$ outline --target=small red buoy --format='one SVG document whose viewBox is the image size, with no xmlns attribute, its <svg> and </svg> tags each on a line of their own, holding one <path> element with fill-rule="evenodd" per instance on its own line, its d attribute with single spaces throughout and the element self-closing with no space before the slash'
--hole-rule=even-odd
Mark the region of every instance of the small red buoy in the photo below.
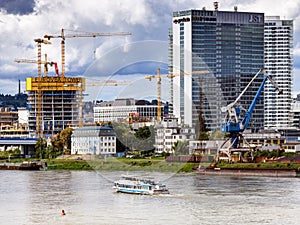
<svg viewBox="0 0 300 225">
<path fill-rule="evenodd" d="M 62 210 L 62 216 L 66 215 L 64 210 Z"/>
</svg>

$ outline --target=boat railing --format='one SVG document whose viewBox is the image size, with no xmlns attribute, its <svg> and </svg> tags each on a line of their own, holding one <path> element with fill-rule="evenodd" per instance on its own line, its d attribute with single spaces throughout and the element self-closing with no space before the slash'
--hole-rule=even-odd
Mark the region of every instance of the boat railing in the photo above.
<svg viewBox="0 0 300 225">
<path fill-rule="evenodd" d="M 157 183 L 153 180 L 155 179 L 151 177 L 142 177 L 142 178 L 135 176 L 123 175 L 122 178 L 126 180 L 137 181 L 137 182 L 152 183 L 150 184 Z"/>
</svg>

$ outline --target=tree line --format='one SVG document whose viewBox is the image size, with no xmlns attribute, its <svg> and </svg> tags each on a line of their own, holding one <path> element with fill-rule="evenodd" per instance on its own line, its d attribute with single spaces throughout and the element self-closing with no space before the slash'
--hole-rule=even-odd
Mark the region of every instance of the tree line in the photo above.
<svg viewBox="0 0 300 225">
<path fill-rule="evenodd" d="M 28 95 L 26 94 L 20 93 L 13 96 L 8 94 L 7 95 L 1 94 L 0 95 L 0 106 L 3 107 L 13 107 L 15 111 L 19 107 L 26 107 L 27 105 L 27 101 Z"/>
</svg>

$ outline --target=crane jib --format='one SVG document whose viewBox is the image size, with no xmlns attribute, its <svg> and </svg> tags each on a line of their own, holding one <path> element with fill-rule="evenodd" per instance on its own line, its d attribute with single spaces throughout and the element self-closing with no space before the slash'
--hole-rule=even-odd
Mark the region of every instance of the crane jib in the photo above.
<svg viewBox="0 0 300 225">
<path fill-rule="evenodd" d="M 248 125 L 252 114 L 255 106 L 257 102 L 258 101 L 262 91 L 266 82 L 269 77 L 268 76 L 264 76 L 264 78 L 254 98 L 248 109 L 246 114 L 243 119 L 241 123 L 243 126 L 242 131 L 244 131 L 247 127 Z"/>
</svg>

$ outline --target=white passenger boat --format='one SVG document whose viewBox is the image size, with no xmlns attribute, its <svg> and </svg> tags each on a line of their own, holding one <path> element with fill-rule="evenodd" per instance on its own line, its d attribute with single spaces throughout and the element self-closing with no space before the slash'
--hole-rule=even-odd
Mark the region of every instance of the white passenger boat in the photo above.
<svg viewBox="0 0 300 225">
<path fill-rule="evenodd" d="M 157 182 L 152 179 L 148 178 L 141 178 L 130 176 L 122 176 L 122 178 L 117 181 L 114 182 L 114 184 L 113 188 L 118 192 L 134 194 L 154 195 L 155 194 L 169 194 L 169 192 L 165 185 L 160 182 Z"/>
</svg>

